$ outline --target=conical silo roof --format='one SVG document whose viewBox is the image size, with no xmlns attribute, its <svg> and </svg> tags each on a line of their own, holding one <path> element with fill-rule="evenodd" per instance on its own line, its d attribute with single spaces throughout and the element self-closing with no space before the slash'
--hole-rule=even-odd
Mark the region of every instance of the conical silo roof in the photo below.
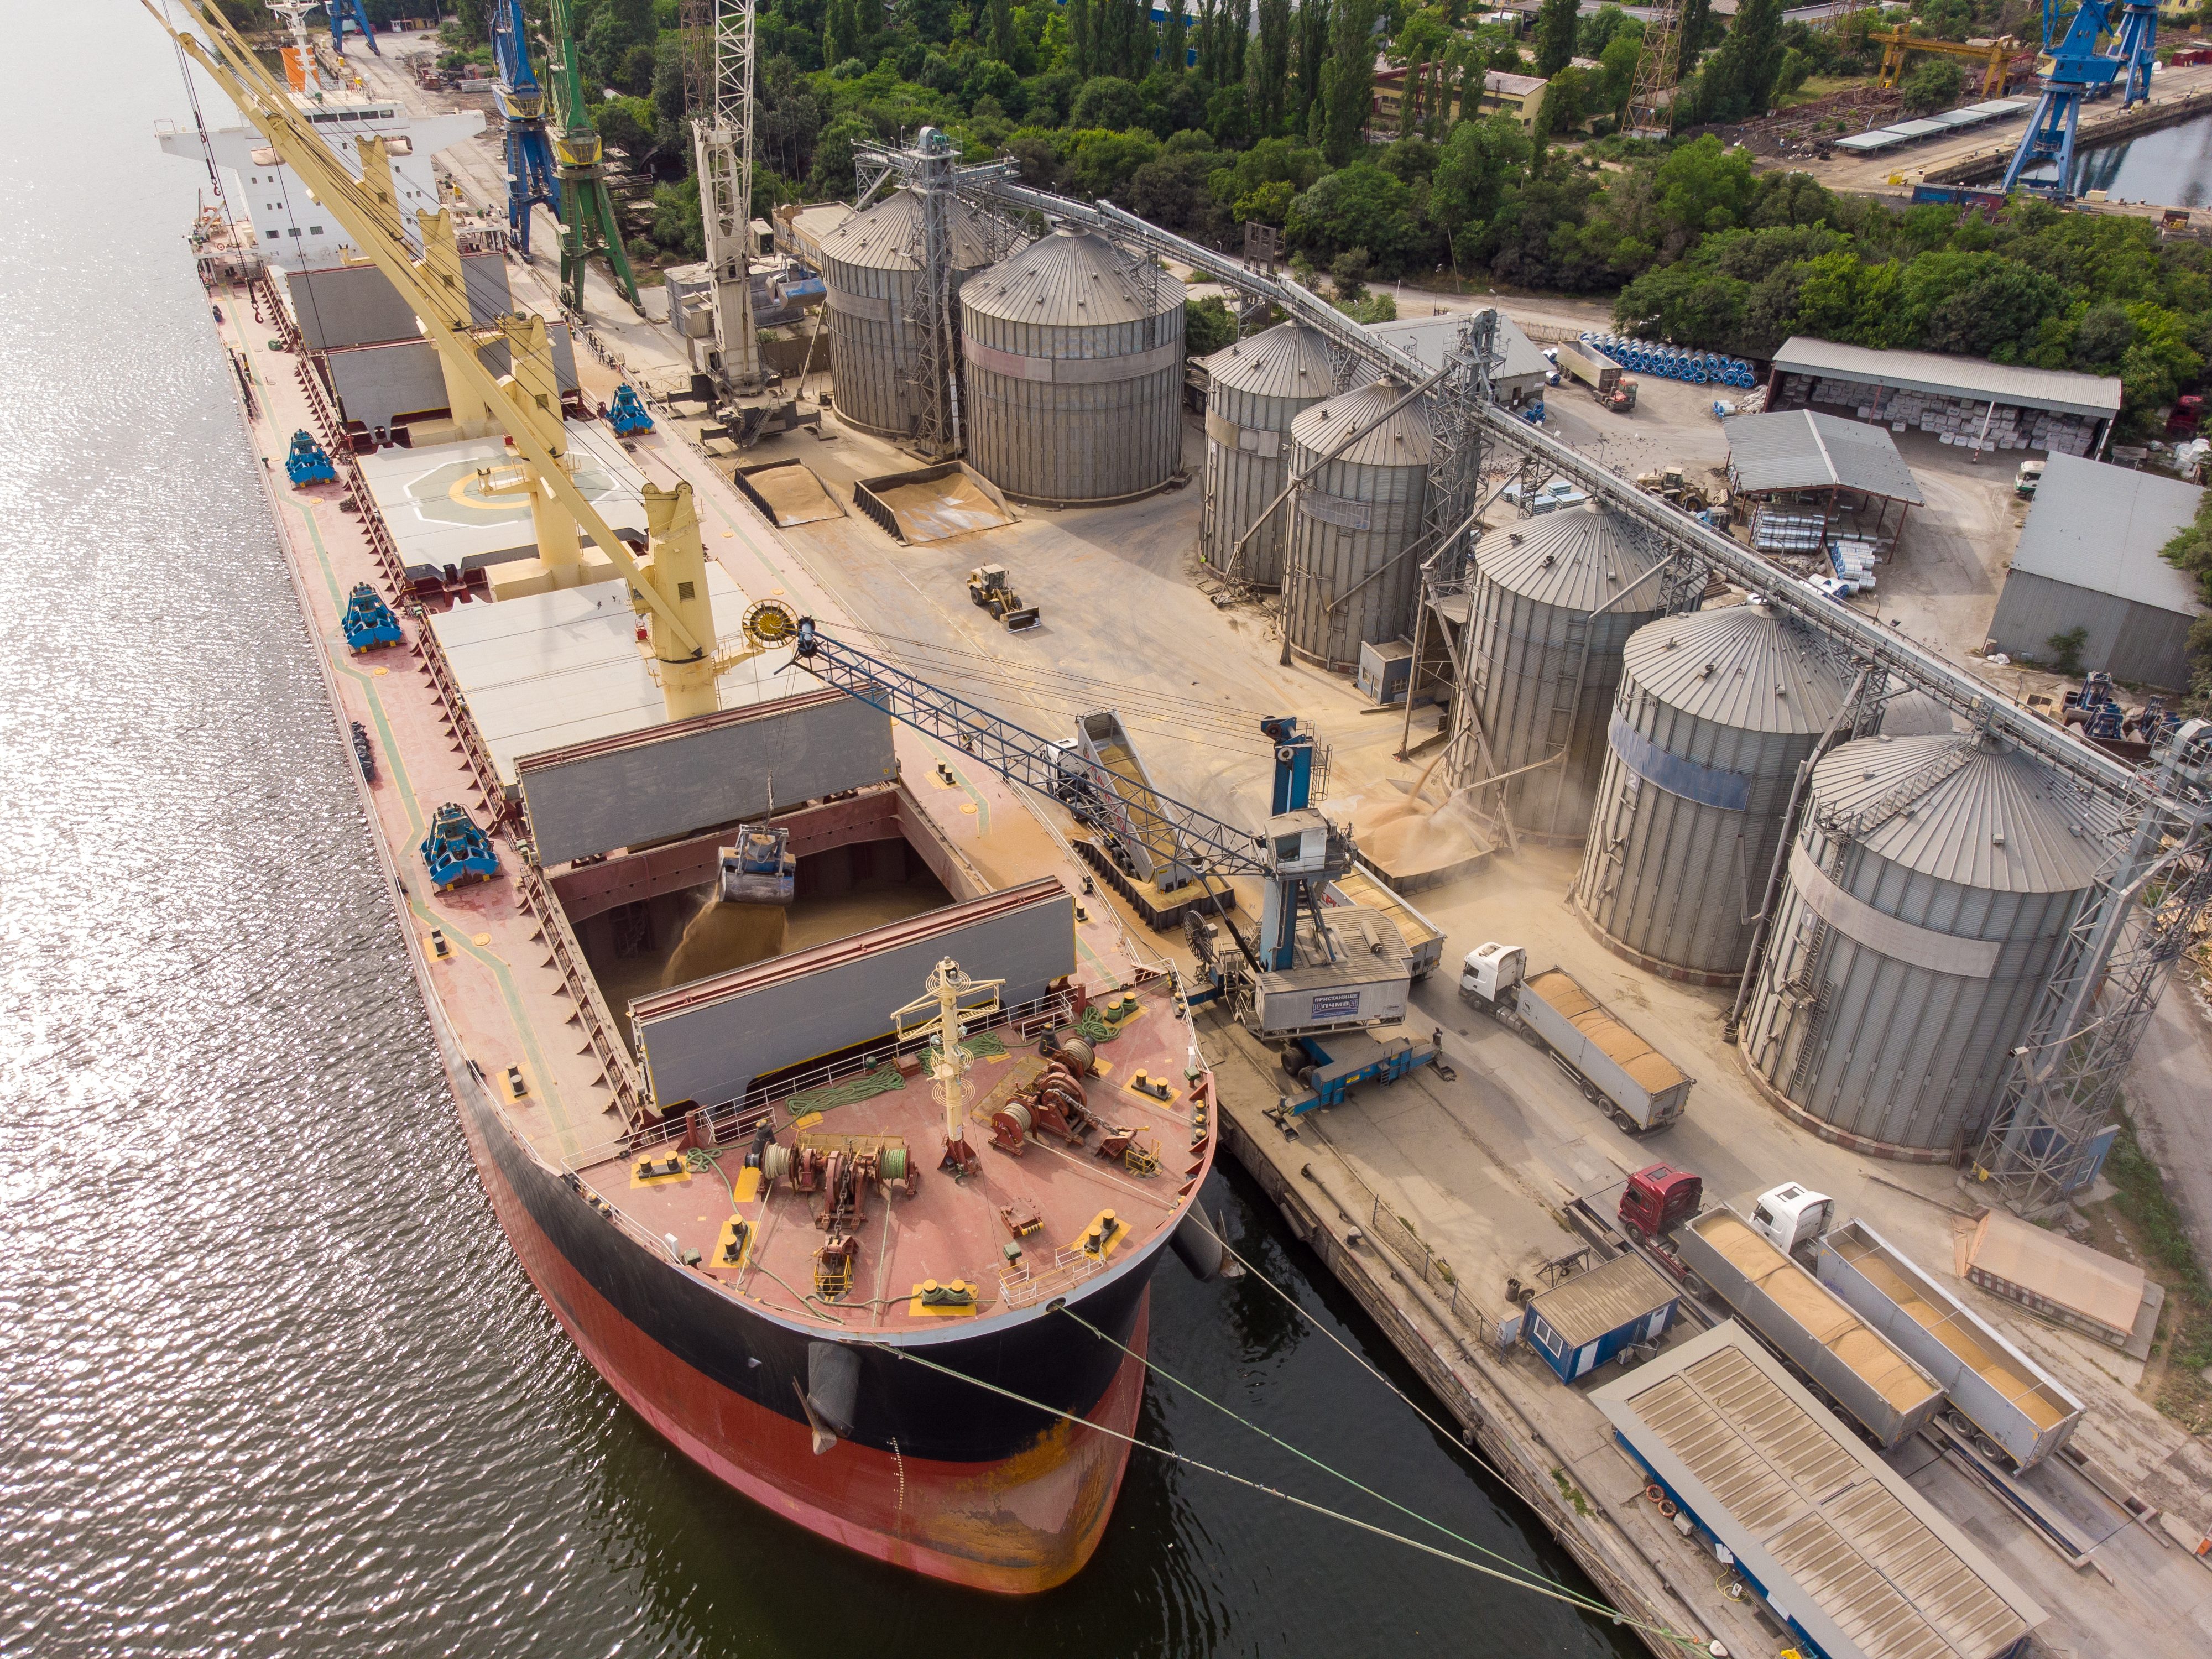
<svg viewBox="0 0 2212 1659">
<path fill-rule="evenodd" d="M 1848 695 L 1855 675 L 1806 625 L 1754 603 L 1661 620 L 1637 631 L 1626 642 L 1625 663 L 1626 678 L 1671 706 L 1713 723 L 1747 731 L 1807 734 L 1825 732 Z"/>
<path fill-rule="evenodd" d="M 1627 586 L 1665 561 L 1664 550 L 1614 510 L 1593 501 L 1587 505 L 1540 516 L 1491 533 L 1476 544 L 1474 556 L 1480 574 L 1510 591 L 1545 605 L 1587 612 L 1620 596 Z M 1650 612 L 1662 609 L 1660 583 L 1650 582 L 1624 609 Z"/>
<path fill-rule="evenodd" d="M 2049 768 L 2009 744 L 1972 735 L 1865 738 L 1841 745 L 1815 766 L 1810 784 L 1814 822 L 1834 823 L 1863 813 L 1887 812 L 1887 817 L 1858 836 L 1860 845 L 1890 863 L 1945 881 L 1986 890 L 2028 893 L 2072 891 L 2090 886 L 2098 875 L 2104 849 L 2094 809 Z"/>
<path fill-rule="evenodd" d="M 1916 736 L 1948 736 L 1958 730 L 1951 710 L 1938 700 L 1920 690 L 1906 690 L 1887 698 L 1883 703 L 1879 729 L 1881 735 L 1895 738 Z"/>
<path fill-rule="evenodd" d="M 1331 366 L 1324 338 L 1318 331 L 1295 322 L 1285 322 L 1208 356 L 1203 364 L 1214 385 L 1263 398 L 1322 399 L 1328 396 L 1333 386 Z"/>
<path fill-rule="evenodd" d="M 1329 452 L 1343 436 L 1375 419 L 1404 396 L 1404 390 L 1387 381 L 1378 381 L 1340 394 L 1300 413 L 1291 426 L 1293 442 L 1317 455 Z M 1382 467 L 1426 466 L 1432 460 L 1435 446 L 1424 399 L 1415 399 L 1332 459 L 1358 465 Z"/>
<path fill-rule="evenodd" d="M 963 306 L 981 315 L 1025 325 L 1066 327 L 1090 327 L 1139 321 L 1180 311 L 1185 302 L 1185 284 L 1170 273 L 1135 267 L 1105 238 L 1073 227 L 1063 226 L 1019 250 L 962 288 Z"/>
<path fill-rule="evenodd" d="M 920 197 L 902 188 L 846 220 L 820 240 L 823 258 L 855 267 L 911 271 L 920 270 L 923 210 Z M 983 225 L 973 209 L 957 198 L 946 204 L 946 228 L 952 266 L 957 270 L 978 270 L 990 264 L 989 241 Z"/>
</svg>

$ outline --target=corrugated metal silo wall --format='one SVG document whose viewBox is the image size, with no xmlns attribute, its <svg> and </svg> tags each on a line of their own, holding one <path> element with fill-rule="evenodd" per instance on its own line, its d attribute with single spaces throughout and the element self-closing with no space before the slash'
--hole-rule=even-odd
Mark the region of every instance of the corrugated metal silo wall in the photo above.
<svg viewBox="0 0 2212 1659">
<path fill-rule="evenodd" d="M 1288 596 L 1291 647 L 1304 659 L 1339 669 L 1356 668 L 1361 641 L 1384 642 L 1410 633 L 1419 592 L 1418 562 L 1396 556 L 1421 535 L 1427 476 L 1426 466 L 1377 467 L 1339 459 L 1322 466 L 1296 495 L 1289 547 L 1298 576 Z M 1314 465 L 1319 453 L 1294 444 L 1291 467 L 1301 471 Z M 1345 604 L 1330 608 L 1338 597 L 1350 593 Z M 1379 570 L 1385 572 L 1359 586 L 1364 579 Z"/>
<path fill-rule="evenodd" d="M 2000 892 L 1956 884 L 1903 868 L 1860 846 L 1849 849 L 1837 871 L 1836 843 L 1808 818 L 1791 853 L 1792 872 L 1779 897 L 1775 929 L 1759 974 L 1741 1039 L 1746 1061 L 1780 1094 L 1812 1115 L 1855 1135 L 1905 1148 L 1945 1149 L 1978 1134 L 1996 1103 L 2011 1055 L 2028 1022 L 2081 892 Z M 1997 944 L 1988 974 L 1947 972 L 1875 949 L 1816 915 L 1802 888 L 1801 857 L 1852 897 L 1906 925 L 1896 941 L 1940 961 L 1946 938 Z"/>
<path fill-rule="evenodd" d="M 1819 743 L 1819 734 L 1752 731 L 1706 720 L 1649 693 L 1628 676 L 1607 719 L 1604 764 L 1575 901 L 1601 933 L 1633 953 L 1702 975 L 1739 976 L 1752 944 L 1752 923 L 1770 873 L 1797 769 Z"/>
<path fill-rule="evenodd" d="M 1591 623 L 1583 611 L 1547 604 L 1511 590 L 1477 570 L 1471 587 L 1467 675 L 1495 766 L 1500 773 L 1535 765 L 1565 740 L 1570 752 L 1565 764 L 1516 779 L 1505 787 L 1516 830 L 1540 836 L 1579 838 L 1588 827 L 1606 758 L 1606 726 L 1623 670 L 1622 653 L 1629 635 L 1659 616 L 1657 610 L 1604 613 Z M 1582 691 L 1577 703 L 1574 685 L 1578 656 L 1582 659 Z M 1569 642 L 1577 630 L 1585 634 L 1586 646 Z"/>
<path fill-rule="evenodd" d="M 1178 468 L 1181 456 L 1184 313 L 1181 304 L 1155 317 L 1091 327 L 1018 323 L 967 309 L 963 316 L 969 462 L 1010 496 L 1026 501 L 1066 503 L 1116 501 L 1146 493 L 1164 485 Z"/>
<path fill-rule="evenodd" d="M 1224 385 L 1217 380 L 1208 393 L 1204 517 L 1201 525 L 1201 546 L 1206 558 L 1217 569 L 1224 568 L 1238 539 L 1287 484 L 1291 473 L 1291 426 L 1297 415 L 1322 399 L 1267 397 Z M 1246 545 L 1239 571 L 1242 579 L 1263 586 L 1279 586 L 1291 517 L 1288 502 L 1277 508 L 1266 526 Z"/>
<path fill-rule="evenodd" d="M 910 434 L 915 416 L 907 381 L 915 371 L 919 345 L 907 316 L 916 273 L 891 268 L 854 264 L 825 256 L 823 263 L 836 410 L 842 421 L 876 435 L 900 441 Z"/>
</svg>

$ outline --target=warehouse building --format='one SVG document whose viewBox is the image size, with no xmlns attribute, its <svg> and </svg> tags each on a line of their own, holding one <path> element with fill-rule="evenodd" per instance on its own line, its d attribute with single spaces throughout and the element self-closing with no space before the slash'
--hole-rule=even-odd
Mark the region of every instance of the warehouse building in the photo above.
<svg viewBox="0 0 2212 1659">
<path fill-rule="evenodd" d="M 2015 657 L 2051 658 L 2049 639 L 2081 627 L 2087 632 L 2079 659 L 2087 670 L 2102 670 L 2127 683 L 2175 689 L 2189 684 L 2187 638 L 2201 611 L 2194 580 L 2160 556 L 2165 543 L 2192 520 L 2204 490 L 2168 477 L 2063 456 L 2051 457 L 2019 542 L 1988 633 L 1996 649 Z"/>
<path fill-rule="evenodd" d="M 1929 352 L 1880 350 L 1793 336 L 1776 355 L 1768 384 L 1769 410 L 1826 405 L 1898 431 L 1920 430 L 1947 444 L 1978 450 L 2018 450 L 2077 455 L 2101 454 L 2121 404 L 2122 382 L 2117 378 L 2018 367 Z"/>
<path fill-rule="evenodd" d="M 1879 426 L 1801 409 L 1781 412 L 1735 416 L 1724 425 L 1729 445 L 1729 475 L 1734 491 L 1748 505 L 1753 548 L 1767 555 L 1826 556 L 1838 539 L 1866 550 L 1869 559 L 1887 557 L 1911 507 L 1924 499 L 1888 431 Z"/>
<path fill-rule="evenodd" d="M 1492 380 L 1494 399 L 1514 407 L 1541 398 L 1552 362 L 1511 319 L 1500 311 L 1496 315 Z M 1446 355 L 1457 343 L 1465 316 L 1448 314 L 1368 325 L 1369 332 L 1415 356 L 1431 370 L 1442 368 Z"/>
<path fill-rule="evenodd" d="M 1723 1566 L 1743 1581 L 1802 1649 L 1830 1659 L 1881 1659 L 1909 1654 L 1935 1659 L 1997 1659 L 2022 1651 L 2045 1612 L 1966 1536 L 1803 1388 L 1740 1326 L 1729 1321 L 1592 1392 L 1621 1446 Z"/>
</svg>

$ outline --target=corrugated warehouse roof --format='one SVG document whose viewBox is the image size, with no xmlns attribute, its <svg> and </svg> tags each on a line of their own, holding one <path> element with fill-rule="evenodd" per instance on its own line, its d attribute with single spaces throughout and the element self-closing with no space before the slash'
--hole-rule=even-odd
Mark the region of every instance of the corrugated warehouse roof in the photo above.
<svg viewBox="0 0 2212 1659">
<path fill-rule="evenodd" d="M 1294 443 L 1317 455 L 1327 452 L 1346 434 L 1373 420 L 1404 396 L 1404 390 L 1386 381 L 1377 381 L 1341 394 L 1299 413 L 1291 428 Z M 1346 447 L 1337 459 L 1357 465 L 1386 467 L 1426 466 L 1432 460 L 1435 447 L 1425 399 L 1416 399 Z"/>
<path fill-rule="evenodd" d="M 1533 1299 L 1530 1306 L 1572 1347 L 1578 1347 L 1647 1316 L 1676 1301 L 1680 1291 L 1640 1256 L 1631 1252 L 1576 1275 Z"/>
<path fill-rule="evenodd" d="M 1621 514 L 1595 501 L 1517 523 L 1485 536 L 1474 550 L 1480 574 L 1511 592 L 1543 604 L 1588 612 L 1621 595 L 1627 587 L 1665 560 L 1664 550 Z M 1660 611 L 1660 583 L 1652 582 L 1640 594 L 1648 603 L 1627 602 L 1627 610 Z"/>
<path fill-rule="evenodd" d="M 1996 892 L 2065 892 L 2086 888 L 2096 879 L 2105 844 L 2091 805 L 2049 768 L 2018 749 L 1974 736 L 1882 737 L 1844 743 L 1816 764 L 1811 781 L 1811 808 L 1816 821 L 1866 811 L 1886 801 L 1898 811 L 1857 838 L 1868 850 L 1892 863 L 1948 882 Z"/>
<path fill-rule="evenodd" d="M 919 270 L 923 209 L 919 197 L 900 189 L 819 236 L 822 257 L 862 268 L 906 270 Z M 955 270 L 980 270 L 991 262 L 990 245 L 982 223 L 974 210 L 957 198 L 948 205 L 946 219 L 948 242 Z"/>
<path fill-rule="evenodd" d="M 1804 410 L 1736 416 L 1725 423 L 1732 467 L 1741 491 L 1754 495 L 1785 490 L 1839 488 L 1919 505 L 1924 499 L 1887 429 Z"/>
<path fill-rule="evenodd" d="M 1713 1533 L 1831 1659 L 1996 1659 L 2045 1620 L 2045 1611 L 1731 1321 L 1688 1340 L 1589 1395 L 1636 1455 Z"/>
<path fill-rule="evenodd" d="M 2118 415 L 2123 385 L 2118 378 L 2001 365 L 1978 360 L 1920 351 L 1884 351 L 1803 337 L 1791 337 L 1773 358 L 1778 372 L 1807 374 L 1862 381 L 1866 384 L 2106 418 Z"/>
<path fill-rule="evenodd" d="M 1332 370 L 1324 337 L 1316 331 L 1295 322 L 1284 322 L 1206 357 L 1202 363 L 1214 384 L 1259 397 L 1316 399 L 1328 397 L 1333 387 Z"/>
<path fill-rule="evenodd" d="M 2064 455 L 2050 456 L 2011 562 L 2014 569 L 2192 617 L 2201 611 L 2195 580 L 2161 557 L 2160 550 L 2175 532 L 2191 524 L 2204 491 L 2179 480 Z"/>
<path fill-rule="evenodd" d="M 1625 648 L 1625 677 L 1674 707 L 1707 720 L 1747 731 L 1817 734 L 1826 731 L 1850 691 L 1854 672 L 1805 625 L 1761 604 L 1747 604 L 1656 621 L 1631 635 Z"/>
<path fill-rule="evenodd" d="M 1447 352 L 1457 341 L 1459 331 L 1467 319 L 1462 313 L 1367 325 L 1369 332 L 1407 351 L 1432 370 L 1442 368 Z M 1493 380 L 1508 380 L 1542 377 L 1553 366 L 1512 319 L 1499 311 L 1493 342 L 1499 359 L 1493 366 Z"/>
<path fill-rule="evenodd" d="M 961 290 L 962 305 L 982 315 L 1034 325 L 1080 328 L 1139 321 L 1178 311 L 1185 305 L 1185 285 L 1170 273 L 1155 270 L 1149 277 L 1103 237 L 1071 226 L 1060 226 L 966 283 Z"/>
</svg>

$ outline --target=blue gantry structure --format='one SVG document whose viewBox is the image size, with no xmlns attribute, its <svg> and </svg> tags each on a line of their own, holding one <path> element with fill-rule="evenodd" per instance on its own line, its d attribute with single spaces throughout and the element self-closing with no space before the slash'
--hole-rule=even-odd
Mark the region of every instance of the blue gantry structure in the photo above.
<svg viewBox="0 0 2212 1659">
<path fill-rule="evenodd" d="M 343 53 L 345 24 L 349 21 L 354 23 L 373 55 L 381 56 L 374 30 L 365 11 L 363 0 L 327 0 L 326 7 L 334 47 L 342 57 Z"/>
<path fill-rule="evenodd" d="M 2063 201 L 2073 194 L 2075 148 L 2081 105 L 2087 100 L 2106 96 L 2120 84 L 2123 110 L 2148 98 L 2158 12 L 2154 0 L 2081 0 L 2062 25 L 2060 0 L 2044 0 L 2044 44 L 2053 62 L 2034 113 L 2002 181 L 2008 193 L 2016 186 L 2047 192 Z M 2036 179 L 2023 176 L 2046 163 L 2056 163 L 2054 174 Z"/>
<path fill-rule="evenodd" d="M 510 240 L 526 258 L 530 252 L 531 211 L 535 204 L 544 204 L 558 216 L 561 211 L 561 189 L 545 120 L 546 94 L 532 65 L 522 0 L 493 0 L 491 28 L 495 64 L 494 96 L 505 125 L 505 156 Z"/>
</svg>

